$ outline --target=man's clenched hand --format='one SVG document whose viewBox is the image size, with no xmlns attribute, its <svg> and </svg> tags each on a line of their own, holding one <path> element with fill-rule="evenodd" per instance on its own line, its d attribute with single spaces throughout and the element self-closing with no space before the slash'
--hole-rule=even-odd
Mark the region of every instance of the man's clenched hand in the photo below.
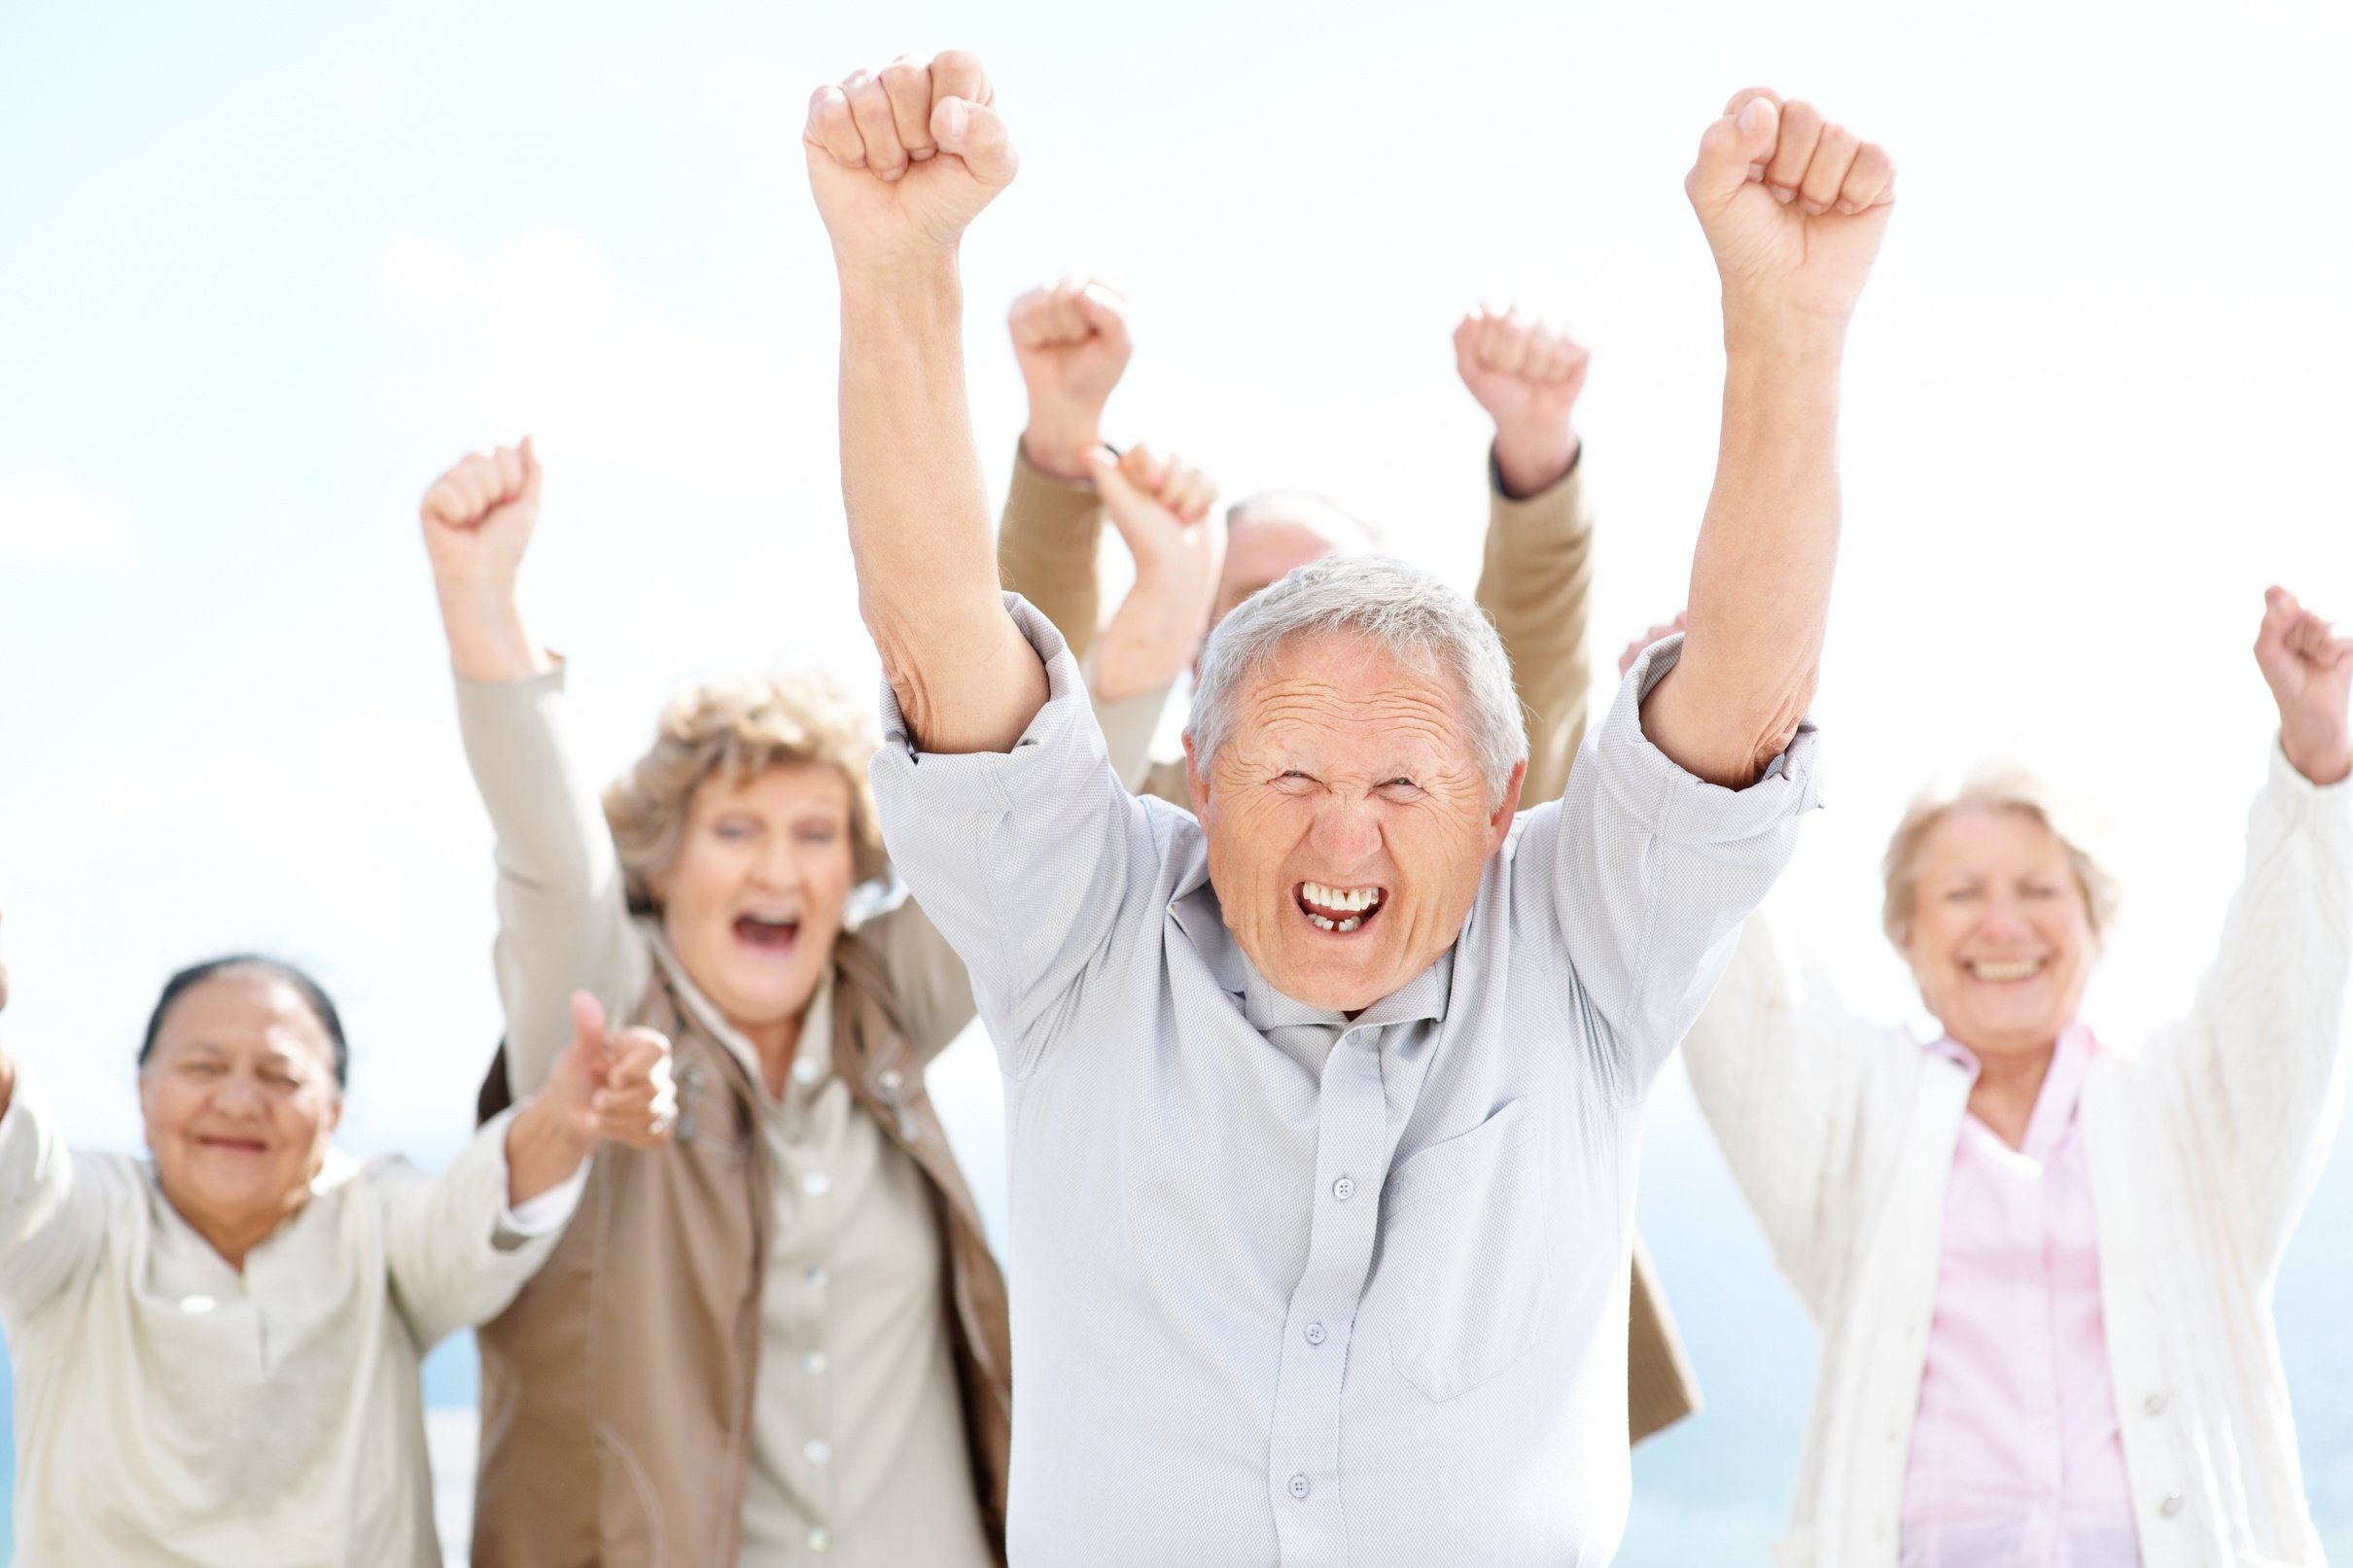
<svg viewBox="0 0 2353 1568">
<path fill-rule="evenodd" d="M 1093 454 L 1102 441 L 1101 423 L 1104 408 L 1129 362 L 1133 350 L 1123 298 L 1116 290 L 1094 278 L 1074 275 L 1028 290 L 1015 300 L 1008 314 L 1008 328 L 1029 399 L 1029 419 L 1021 442 L 1029 462 L 1055 478 L 1072 482 L 1088 477 Z"/>
<path fill-rule="evenodd" d="M 1495 423 L 1495 458 L 1506 492 L 1519 499 L 1532 496 L 1562 479 L 1573 464 L 1578 448 L 1572 410 L 1585 383 L 1591 354 L 1562 327 L 1516 306 L 1481 307 L 1466 314 L 1453 334 L 1458 371 L 1467 389 Z"/>
<path fill-rule="evenodd" d="M 1775 333 L 1791 329 L 1842 329 L 1850 316 L 1883 238 L 1895 194 L 1895 168 L 1886 152 L 1796 99 L 1784 104 L 1771 88 L 1753 87 L 1732 96 L 1722 116 L 1704 132 L 1685 188 L 1717 261 L 1723 286 L 1728 340 L 1749 331 Z"/>
<path fill-rule="evenodd" d="M 994 105 L 995 92 L 977 57 L 964 51 L 945 51 L 930 58 L 904 54 L 878 71 L 862 69 L 815 89 L 803 137 L 812 191 L 841 268 L 888 266 L 954 251 L 970 221 L 1013 179 L 1018 158 Z"/>
</svg>

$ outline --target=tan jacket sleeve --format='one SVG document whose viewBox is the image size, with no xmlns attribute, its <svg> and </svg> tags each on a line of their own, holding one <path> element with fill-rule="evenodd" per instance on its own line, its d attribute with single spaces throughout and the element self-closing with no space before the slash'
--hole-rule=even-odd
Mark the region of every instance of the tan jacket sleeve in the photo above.
<svg viewBox="0 0 2353 1568">
<path fill-rule="evenodd" d="M 918 1060 L 928 1065 L 972 1020 L 977 1010 L 966 966 L 913 897 L 906 897 L 860 922 L 856 933 L 879 960 L 905 1020 Z"/>
<path fill-rule="evenodd" d="M 1075 657 L 1084 662 L 1101 626 L 1097 554 L 1103 513 L 1092 485 L 1069 483 L 1046 474 L 1028 461 L 1018 445 L 998 539 L 998 555 L 1002 588 L 1021 594 L 1055 625 Z"/>
<path fill-rule="evenodd" d="M 1517 502 L 1504 495 L 1490 457 L 1491 518 L 1476 597 L 1494 622 L 1511 662 L 1520 698 L 1529 711 L 1529 761 L 1521 798 L 1523 808 L 1560 798 L 1586 726 L 1592 672 L 1587 644 L 1590 614 L 1593 523 L 1583 489 L 1582 448 L 1565 476 L 1536 496 Z"/>
<path fill-rule="evenodd" d="M 625 1019 L 651 979 L 651 958 L 627 913 L 623 881 L 602 809 L 573 770 L 563 735 L 563 666 L 543 676 L 507 683 L 457 679 L 457 706 L 466 755 L 495 833 L 499 927 L 493 956 L 506 1022 L 509 1088 L 516 1100 L 538 1091 L 571 1038 L 569 999 L 573 990 L 589 990 L 604 1003 L 609 1017 Z"/>
</svg>

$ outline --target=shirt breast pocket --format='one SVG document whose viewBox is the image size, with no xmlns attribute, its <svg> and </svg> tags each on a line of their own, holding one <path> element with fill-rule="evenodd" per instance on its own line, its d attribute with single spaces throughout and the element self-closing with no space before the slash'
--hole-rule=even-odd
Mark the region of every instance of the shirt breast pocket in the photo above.
<svg viewBox="0 0 2353 1568">
<path fill-rule="evenodd" d="M 1390 1352 L 1395 1371 L 1432 1401 L 1451 1400 L 1495 1378 L 1527 1353 L 1540 1330 L 1549 1276 L 1548 1201 L 1537 1114 L 1528 1101 L 1514 1098 L 1476 1128 L 1419 1152 L 1394 1170 L 1385 1187 L 1381 1272 L 1389 1280 Z"/>
</svg>

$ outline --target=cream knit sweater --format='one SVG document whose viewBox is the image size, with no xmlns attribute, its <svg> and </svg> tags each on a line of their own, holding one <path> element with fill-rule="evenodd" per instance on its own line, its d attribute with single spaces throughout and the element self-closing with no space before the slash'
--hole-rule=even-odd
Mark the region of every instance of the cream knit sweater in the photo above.
<svg viewBox="0 0 2353 1568">
<path fill-rule="evenodd" d="M 2323 1555 L 2305 1506 L 2288 1394 L 2270 1313 L 2272 1281 L 2294 1225 L 2324 1162 L 2342 1101 L 2353 879 L 2353 784 L 2315 788 L 2272 747 L 2269 778 L 2250 813 L 2246 873 L 2189 1015 L 2132 1051 L 2103 1053 L 2086 1085 L 2081 1111 L 2096 1206 L 2108 1346 L 2144 1562 L 2152 1568 L 2321 1564 Z M 1683 1047 L 1695 1093 L 1751 1206 L 1824 1339 L 1790 1530 L 1775 1559 L 1790 1568 L 1895 1568 L 1906 1466 L 1939 1270 L 1945 1188 L 1971 1087 L 1963 1069 L 1909 1036 L 1845 1014 L 1812 964 L 1790 964 L 1764 916 L 1749 921 L 1731 969 Z"/>
</svg>

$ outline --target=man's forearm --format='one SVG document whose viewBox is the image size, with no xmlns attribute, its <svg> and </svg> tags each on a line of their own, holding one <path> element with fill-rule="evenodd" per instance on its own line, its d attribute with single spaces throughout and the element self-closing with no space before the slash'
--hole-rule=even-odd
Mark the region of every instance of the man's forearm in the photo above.
<svg viewBox="0 0 2353 1568">
<path fill-rule="evenodd" d="M 1009 750 L 1047 695 L 1043 668 L 1003 610 L 993 554 L 986 491 L 967 411 L 962 355 L 962 291 L 953 251 L 885 269 L 846 269 L 842 277 L 841 399 L 842 482 L 863 614 L 911 728 L 927 750 Z"/>
<path fill-rule="evenodd" d="M 1825 629 L 1841 522 L 1837 437 L 1843 330 L 1811 324 L 1758 330 L 1728 321 L 1726 386 L 1718 470 L 1695 552 L 1684 655 L 1644 711 L 1645 728 L 1682 766 L 1709 781 L 1737 787 L 1751 783 L 1786 745 L 1812 697 Z"/>
</svg>

